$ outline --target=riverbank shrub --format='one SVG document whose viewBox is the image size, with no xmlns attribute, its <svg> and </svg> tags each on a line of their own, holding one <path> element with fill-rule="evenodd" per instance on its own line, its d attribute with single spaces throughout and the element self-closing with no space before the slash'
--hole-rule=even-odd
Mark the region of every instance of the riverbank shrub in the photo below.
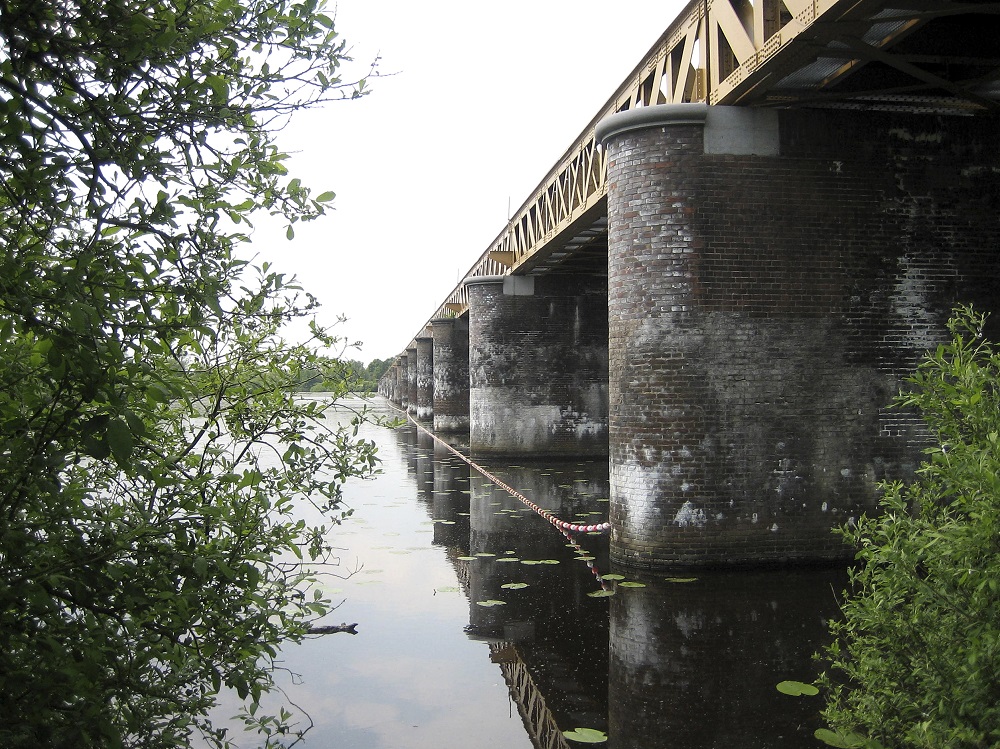
<svg viewBox="0 0 1000 749">
<path fill-rule="evenodd" d="M 918 410 L 934 438 L 914 483 L 894 483 L 884 487 L 881 516 L 864 518 L 841 532 L 857 549 L 858 567 L 852 572 L 850 594 L 843 603 L 843 619 L 832 624 L 834 640 L 825 653 L 828 668 L 823 682 L 828 700 L 824 715 L 846 746 L 976 749 L 1000 746 L 1000 350 L 983 337 L 984 316 L 964 307 L 950 320 L 951 341 L 929 353 L 895 403 L 900 407 Z"/>
<path fill-rule="evenodd" d="M 256 212 L 278 215 L 292 237 L 294 223 L 322 215 L 333 193 L 314 195 L 287 171 L 274 137 L 292 113 L 323 101 L 362 95 L 365 81 L 341 81 L 346 48 L 317 0 L 6 0 L 0 3 L 0 591 L 0 747 L 164 747 L 226 744 L 226 734 L 206 717 L 224 687 L 245 700 L 250 727 L 287 742 L 297 733 L 285 712 L 264 716 L 256 704 L 270 689 L 279 645 L 303 639 L 310 622 L 332 608 L 309 569 L 335 562 L 326 530 L 343 518 L 342 482 L 373 470 L 374 446 L 357 438 L 356 426 L 329 428 L 322 403 L 289 395 L 303 370 L 328 372 L 335 396 L 344 392 L 335 362 L 320 353 L 339 344 L 332 332 L 315 328 L 308 344 L 286 343 L 282 326 L 315 310 L 315 300 L 268 266 L 253 267 L 238 256 Z M 305 504 L 314 520 L 300 518 Z"/>
</svg>

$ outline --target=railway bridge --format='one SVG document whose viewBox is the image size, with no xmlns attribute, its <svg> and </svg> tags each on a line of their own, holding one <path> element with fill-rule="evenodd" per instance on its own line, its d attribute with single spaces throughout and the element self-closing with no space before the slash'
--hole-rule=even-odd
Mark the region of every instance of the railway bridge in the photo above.
<svg viewBox="0 0 1000 749">
<path fill-rule="evenodd" d="M 912 475 L 926 436 L 917 418 L 886 406 L 926 350 L 945 339 L 948 314 L 959 302 L 997 313 L 1000 274 L 1000 2 L 931 0 L 692 0 L 590 122 L 430 318 L 419 327 L 379 386 L 380 392 L 441 432 L 467 430 L 473 454 L 516 457 L 607 456 L 610 460 L 612 557 L 625 565 L 657 568 L 822 562 L 846 553 L 829 529 L 875 506 L 877 481 Z"/>
</svg>

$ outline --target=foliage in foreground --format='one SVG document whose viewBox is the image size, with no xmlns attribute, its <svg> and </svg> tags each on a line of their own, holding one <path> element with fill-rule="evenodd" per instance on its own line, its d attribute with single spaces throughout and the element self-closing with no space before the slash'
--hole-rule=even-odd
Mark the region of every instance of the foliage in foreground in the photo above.
<svg viewBox="0 0 1000 749">
<path fill-rule="evenodd" d="M 212 745 L 226 740 L 205 718 L 220 689 L 229 688 L 248 700 L 257 728 L 275 736 L 294 729 L 255 710 L 255 702 L 270 689 L 277 646 L 303 637 L 310 621 L 330 610 L 330 601 L 311 592 L 307 563 L 333 562 L 324 527 L 340 521 L 342 482 L 373 470 L 374 446 L 357 438 L 356 428 L 330 429 L 319 402 L 289 397 L 303 370 L 336 372 L 336 364 L 315 352 L 339 343 L 319 328 L 308 346 L 283 341 L 282 324 L 313 311 L 314 301 L 269 268 L 252 269 L 235 255 L 252 214 L 260 209 L 283 217 L 288 226 L 321 215 L 332 194 L 313 196 L 286 171 L 272 137 L 294 111 L 322 100 L 360 96 L 364 84 L 340 81 L 345 48 L 315 0 L 0 0 L 0 656 L 0 747 L 176 747 L 204 734 Z M 310 524 L 300 519 L 302 503 L 310 505 Z M 333 375 L 339 394 L 348 387 Z"/>
<path fill-rule="evenodd" d="M 862 518 L 856 527 L 842 529 L 847 540 L 858 548 L 859 567 L 853 572 L 851 594 L 843 604 L 844 619 L 831 625 L 836 639 L 825 654 L 829 666 L 823 682 L 829 693 L 824 716 L 848 746 L 979 748 L 1000 746 L 1000 443 L 1000 350 L 982 337 L 984 318 L 967 308 L 958 310 L 950 322 L 951 342 L 930 353 L 909 381 L 913 391 L 898 396 L 897 405 L 918 409 L 935 439 L 915 483 L 886 485 L 880 517 Z"/>
</svg>

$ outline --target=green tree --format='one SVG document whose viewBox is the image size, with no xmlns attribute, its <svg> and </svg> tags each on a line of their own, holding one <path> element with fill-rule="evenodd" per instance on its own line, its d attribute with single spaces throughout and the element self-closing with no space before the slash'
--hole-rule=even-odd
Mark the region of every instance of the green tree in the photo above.
<svg viewBox="0 0 1000 749">
<path fill-rule="evenodd" d="M 330 427 L 322 404 L 289 396 L 304 369 L 336 374 L 338 365 L 318 353 L 338 343 L 332 333 L 314 327 L 311 342 L 293 345 L 281 338 L 283 323 L 312 311 L 316 301 L 269 267 L 253 268 L 236 255 L 255 210 L 283 216 L 290 238 L 295 222 L 320 216 L 333 194 L 314 195 L 287 172 L 274 137 L 294 111 L 325 101 L 364 94 L 364 80 L 345 82 L 339 76 L 346 49 L 317 0 L 0 0 L 0 635 L 0 747 L 183 746 L 201 732 L 215 745 L 226 739 L 205 717 L 224 686 L 248 700 L 247 720 L 268 736 L 296 730 L 284 719 L 260 715 L 256 702 L 272 687 L 272 662 L 281 643 L 299 640 L 330 607 L 309 570 L 330 560 L 326 528 L 342 519 L 341 490 L 345 479 L 372 471 L 375 450 L 351 427 Z M 306 524 L 297 513 L 304 502 L 318 520 Z"/>
<path fill-rule="evenodd" d="M 850 594 L 843 604 L 844 620 L 831 624 L 835 640 L 826 652 L 827 705 L 824 715 L 836 732 L 824 735 L 837 746 L 985 748 L 1000 745 L 1000 443 L 1000 349 L 983 338 L 984 317 L 964 307 L 950 320 L 951 342 L 928 354 L 910 381 L 912 390 L 897 397 L 897 406 L 917 409 L 935 439 L 914 483 L 885 485 L 881 516 L 860 518 L 856 526 L 843 529 L 844 538 L 857 547 L 858 568 L 853 571 Z"/>
<path fill-rule="evenodd" d="M 377 383 L 388 370 L 392 363 L 392 359 L 386 359 L 384 360 L 375 358 L 365 367 L 365 379 L 374 383 L 377 390 Z"/>
</svg>

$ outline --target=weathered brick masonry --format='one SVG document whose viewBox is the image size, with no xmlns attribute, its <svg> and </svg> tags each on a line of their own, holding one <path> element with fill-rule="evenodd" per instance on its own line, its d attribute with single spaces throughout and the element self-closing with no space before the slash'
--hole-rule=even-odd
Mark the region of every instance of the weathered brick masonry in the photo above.
<svg viewBox="0 0 1000 749">
<path fill-rule="evenodd" d="M 410 353 L 405 351 L 399 355 L 399 380 L 397 389 L 397 393 L 399 400 L 395 402 L 405 411 L 407 411 L 410 403 L 410 377 L 409 373 L 410 367 Z"/>
<path fill-rule="evenodd" d="M 875 507 L 877 480 L 911 475 L 919 460 L 923 431 L 912 417 L 885 408 L 924 351 L 946 337 L 945 322 L 954 303 L 971 302 L 983 310 L 997 311 L 1000 237 L 1000 153 L 997 120 L 833 111 L 785 111 L 767 114 L 763 150 L 750 142 L 722 143 L 686 109 L 677 120 L 608 132 L 610 442 L 613 558 L 627 564 L 651 567 L 834 560 L 849 554 L 829 529 Z"/>
<path fill-rule="evenodd" d="M 608 369 L 607 291 L 605 278 L 574 275 L 550 275 L 535 277 L 489 277 L 468 279 L 469 311 L 470 446 L 474 454 L 531 457 L 562 456 L 606 456 L 608 448 L 607 415 Z"/>
<path fill-rule="evenodd" d="M 418 365 L 417 354 L 417 350 L 415 346 L 406 349 L 407 369 L 406 367 L 407 383 L 407 391 L 406 408 L 407 412 L 415 416 L 417 412 L 418 397 L 417 378 Z"/>
<path fill-rule="evenodd" d="M 416 384 L 417 388 L 417 400 L 416 415 L 418 419 L 428 420 L 433 418 L 434 380 L 433 339 L 429 336 L 416 338 L 417 364 Z"/>
<path fill-rule="evenodd" d="M 434 430 L 438 432 L 461 432 L 469 430 L 469 328 L 467 315 L 459 318 L 441 318 L 432 320 L 433 344 L 433 408 Z"/>
<path fill-rule="evenodd" d="M 391 385 L 391 400 L 397 405 L 402 405 L 403 397 L 403 392 L 405 380 L 405 363 L 402 357 L 398 357 L 394 369 L 394 375 Z"/>
</svg>

